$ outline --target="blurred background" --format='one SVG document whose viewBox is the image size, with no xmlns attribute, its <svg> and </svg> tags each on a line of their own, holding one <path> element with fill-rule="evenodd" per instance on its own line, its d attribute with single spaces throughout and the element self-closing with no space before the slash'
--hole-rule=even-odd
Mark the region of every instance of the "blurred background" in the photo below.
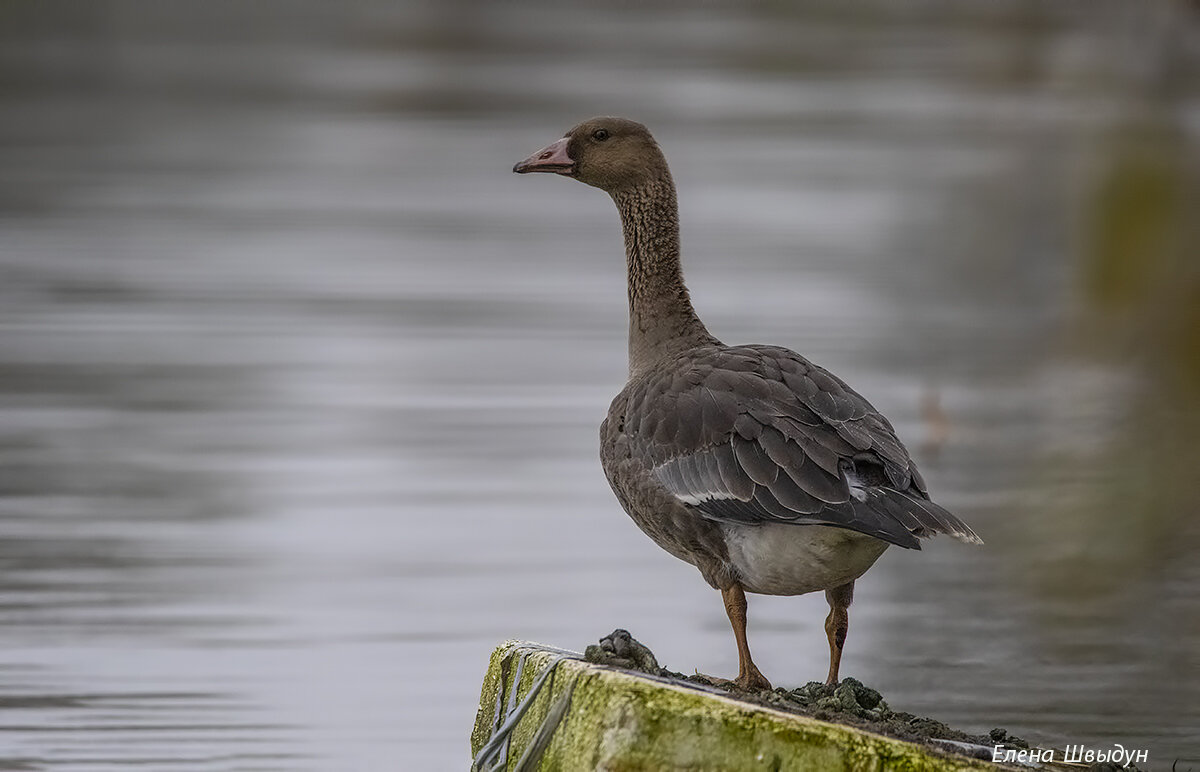
<svg viewBox="0 0 1200 772">
<path fill-rule="evenodd" d="M 935 497 L 977 528 L 985 548 L 937 540 L 920 553 L 891 550 L 859 584 L 843 671 L 879 688 L 892 705 L 978 732 L 1000 725 L 1036 743 L 1150 749 L 1151 770 L 1200 757 L 1200 91 L 1196 6 L 1170 2 L 1043 2 L 567 3 L 8 0 L 0 4 L 0 761 L 3 769 L 463 769 L 487 655 L 504 638 L 531 639 L 578 650 L 616 627 L 630 628 L 671 669 L 733 675 L 737 656 L 718 594 L 636 530 L 610 493 L 597 460 L 597 427 L 626 376 L 623 256 L 616 210 L 602 193 L 562 178 L 513 176 L 511 165 L 593 114 L 622 114 L 648 123 L 665 149 L 679 184 L 686 269 L 699 312 L 724 341 L 786 344 L 840 374 L 890 417 L 920 463 Z M 751 598 L 750 629 L 757 661 L 777 686 L 796 686 L 825 675 L 824 598 Z"/>
</svg>

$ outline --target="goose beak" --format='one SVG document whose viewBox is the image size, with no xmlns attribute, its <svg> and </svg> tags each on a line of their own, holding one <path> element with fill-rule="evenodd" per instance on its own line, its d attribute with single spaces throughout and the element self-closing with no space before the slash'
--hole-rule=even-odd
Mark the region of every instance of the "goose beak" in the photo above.
<svg viewBox="0 0 1200 772">
<path fill-rule="evenodd" d="M 564 137 L 513 166 L 513 172 L 521 174 L 535 172 L 555 173 L 568 176 L 573 175 L 575 162 L 568 154 L 569 137 Z"/>
</svg>

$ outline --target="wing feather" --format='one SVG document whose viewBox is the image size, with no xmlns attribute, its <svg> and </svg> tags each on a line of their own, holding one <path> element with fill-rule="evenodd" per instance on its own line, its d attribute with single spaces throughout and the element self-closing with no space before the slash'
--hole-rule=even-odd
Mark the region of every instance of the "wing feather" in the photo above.
<svg viewBox="0 0 1200 772">
<path fill-rule="evenodd" d="M 769 485 L 775 480 L 779 472 L 779 468 L 769 457 L 765 449 L 758 442 L 743 440 L 735 436 L 733 443 L 737 461 L 750 479 L 759 486 Z"/>
<path fill-rule="evenodd" d="M 789 472 L 788 474 L 779 474 L 774 482 L 767 488 L 779 503 L 794 514 L 809 515 L 818 513 L 826 507 L 826 502 L 812 495 L 798 485 Z"/>
<path fill-rule="evenodd" d="M 797 486 L 809 495 L 818 500 L 830 504 L 840 504 L 850 499 L 850 492 L 846 481 L 839 475 L 831 475 L 813 463 L 809 463 L 798 469 L 787 469 L 787 474 Z"/>
<path fill-rule="evenodd" d="M 735 453 L 734 446 L 731 442 L 714 447 L 711 452 L 717 464 L 718 472 L 725 484 L 726 489 L 736 498 L 742 501 L 748 501 L 752 498 L 755 484 L 743 467 L 739 463 Z"/>
</svg>

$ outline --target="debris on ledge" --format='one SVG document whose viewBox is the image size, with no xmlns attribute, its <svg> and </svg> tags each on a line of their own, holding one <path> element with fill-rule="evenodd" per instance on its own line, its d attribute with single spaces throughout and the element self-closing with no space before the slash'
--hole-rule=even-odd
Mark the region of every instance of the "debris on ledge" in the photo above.
<svg viewBox="0 0 1200 772">
<path fill-rule="evenodd" d="M 865 770 L 917 772 L 941 772 L 945 770 L 1067 769 L 1059 765 L 1039 763 L 1004 766 L 990 761 L 997 746 L 1015 752 L 1009 757 L 1023 762 L 1038 750 L 997 728 L 988 736 L 968 735 L 934 720 L 892 710 L 877 692 L 848 677 L 833 691 L 816 682 L 797 689 L 750 693 L 718 688 L 702 676 L 685 677 L 660 668 L 652 652 L 620 629 L 586 649 L 586 656 L 533 643 L 508 641 L 493 651 L 471 740 L 475 769 L 546 769 Z"/>
</svg>

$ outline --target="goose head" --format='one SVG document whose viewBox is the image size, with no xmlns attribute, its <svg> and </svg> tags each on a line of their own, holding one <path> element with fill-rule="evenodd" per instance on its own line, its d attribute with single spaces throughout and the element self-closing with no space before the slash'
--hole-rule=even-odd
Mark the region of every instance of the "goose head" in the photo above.
<svg viewBox="0 0 1200 772">
<path fill-rule="evenodd" d="M 630 188 L 635 188 L 663 176 L 667 171 L 666 161 L 656 142 L 644 125 L 628 119 L 613 117 L 596 117 L 583 122 L 570 129 L 562 138 L 515 165 L 512 171 L 519 173 L 545 172 L 567 176 L 611 193 Z"/>
</svg>

